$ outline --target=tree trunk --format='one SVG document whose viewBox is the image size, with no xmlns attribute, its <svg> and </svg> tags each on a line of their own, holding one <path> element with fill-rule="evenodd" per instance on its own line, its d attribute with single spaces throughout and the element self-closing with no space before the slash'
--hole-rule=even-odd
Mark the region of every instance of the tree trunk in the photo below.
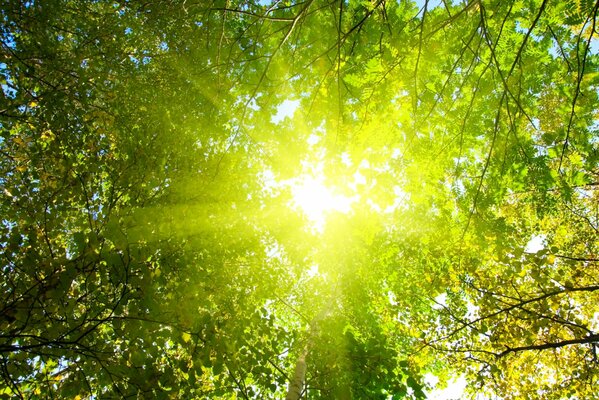
<svg viewBox="0 0 599 400">
<path fill-rule="evenodd" d="M 296 363 L 294 375 L 293 376 L 289 383 L 288 390 L 286 397 L 286 400 L 299 400 L 302 394 L 307 366 L 306 363 L 306 358 L 308 351 L 308 347 L 306 346 L 300 355 Z"/>
</svg>

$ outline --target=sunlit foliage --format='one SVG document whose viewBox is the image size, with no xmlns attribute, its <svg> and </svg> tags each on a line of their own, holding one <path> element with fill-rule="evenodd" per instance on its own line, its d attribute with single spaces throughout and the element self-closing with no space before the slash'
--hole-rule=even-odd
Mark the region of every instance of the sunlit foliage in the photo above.
<svg viewBox="0 0 599 400">
<path fill-rule="evenodd" d="M 0 6 L 0 377 L 0 398 L 286 398 L 358 399 L 423 398 L 435 389 L 426 377 L 436 376 L 439 388 L 456 376 L 468 379 L 468 394 L 495 398 L 595 398 L 599 380 L 599 125 L 597 121 L 599 44 L 596 24 L 599 2 L 581 0 L 257 1 L 110 2 L 77 0 L 5 1 Z"/>
</svg>

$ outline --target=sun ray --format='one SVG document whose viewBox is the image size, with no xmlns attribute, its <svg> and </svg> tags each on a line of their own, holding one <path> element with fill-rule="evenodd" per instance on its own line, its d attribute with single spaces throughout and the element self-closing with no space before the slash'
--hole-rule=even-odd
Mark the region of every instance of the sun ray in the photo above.
<svg viewBox="0 0 599 400">
<path fill-rule="evenodd" d="M 305 176 L 295 180 L 290 186 L 293 199 L 293 205 L 304 213 L 315 229 L 321 231 L 326 221 L 327 214 L 333 211 L 343 213 L 349 213 L 353 202 L 355 201 L 355 197 L 349 197 L 336 193 L 335 190 L 329 187 L 324 183 L 322 178 L 310 176 Z"/>
</svg>

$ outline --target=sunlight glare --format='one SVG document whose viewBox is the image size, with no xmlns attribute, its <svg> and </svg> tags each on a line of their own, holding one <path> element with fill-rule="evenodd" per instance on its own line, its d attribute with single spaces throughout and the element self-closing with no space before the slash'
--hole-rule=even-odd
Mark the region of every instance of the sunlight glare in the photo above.
<svg viewBox="0 0 599 400">
<path fill-rule="evenodd" d="M 291 185 L 291 190 L 295 206 L 299 208 L 315 226 L 316 229 L 322 230 L 328 212 L 333 211 L 344 213 L 348 213 L 351 209 L 351 205 L 355 199 L 341 195 L 335 193 L 322 182 L 322 179 L 318 179 L 313 177 L 306 177 L 301 179 L 295 184 Z"/>
<path fill-rule="evenodd" d="M 463 398 L 464 394 L 467 384 L 466 380 L 464 376 L 459 376 L 449 381 L 444 389 L 436 388 L 436 386 L 439 380 L 435 375 L 429 373 L 424 376 L 425 381 L 432 387 L 432 390 L 428 393 L 428 397 L 440 400 L 455 400 Z M 475 398 L 483 400 L 484 399 L 478 396 Z"/>
</svg>

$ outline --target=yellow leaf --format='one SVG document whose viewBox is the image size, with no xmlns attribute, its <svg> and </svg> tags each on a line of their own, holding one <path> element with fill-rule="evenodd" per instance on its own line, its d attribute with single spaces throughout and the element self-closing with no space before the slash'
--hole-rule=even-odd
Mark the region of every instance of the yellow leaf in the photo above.
<svg viewBox="0 0 599 400">
<path fill-rule="evenodd" d="M 50 130 L 44 130 L 41 135 L 41 139 L 45 141 L 51 141 L 53 140 L 55 136 L 53 132 Z"/>
<path fill-rule="evenodd" d="M 32 101 L 27 105 L 32 108 L 37 107 L 38 103 L 34 101 Z"/>
<path fill-rule="evenodd" d="M 184 332 L 183 331 L 182 336 L 183 341 L 187 343 L 188 342 L 191 340 L 191 334 L 187 333 L 188 332 Z"/>
</svg>

